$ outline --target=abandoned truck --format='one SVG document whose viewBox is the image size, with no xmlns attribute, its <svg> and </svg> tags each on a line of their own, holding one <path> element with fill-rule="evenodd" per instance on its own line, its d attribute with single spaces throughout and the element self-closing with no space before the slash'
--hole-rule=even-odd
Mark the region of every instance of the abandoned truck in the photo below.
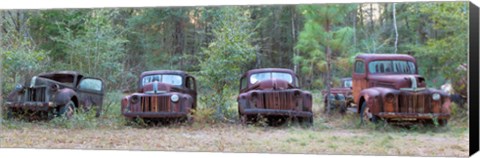
<svg viewBox="0 0 480 158">
<path fill-rule="evenodd" d="M 330 90 L 330 95 L 326 95 L 328 94 L 327 90 L 322 90 L 322 94 L 324 98 L 324 112 L 328 112 L 327 108 L 330 108 L 330 112 L 331 111 L 335 109 L 339 109 L 340 113 L 345 113 L 348 107 L 350 107 L 352 103 L 353 105 L 352 84 L 352 79 L 350 78 L 341 78 L 341 85 L 340 87 L 332 88 Z M 328 101 L 330 101 L 330 105 L 328 105 Z"/>
<path fill-rule="evenodd" d="M 425 78 L 419 75 L 417 65 L 415 58 L 409 55 L 391 54 L 361 54 L 355 57 L 354 69 L 352 77 L 354 102 L 360 115 L 362 122 L 376 122 L 380 118 L 390 122 L 399 122 L 420 121 L 424 122 L 437 121 L 441 125 L 446 125 L 450 115 L 450 99 L 448 94 L 442 91 L 426 87 Z"/>
<path fill-rule="evenodd" d="M 11 117 L 22 113 L 39 114 L 43 116 L 46 116 L 51 119 L 55 116 L 63 116 L 70 119 L 73 116 L 75 109 L 80 108 L 86 111 L 90 110 L 92 107 L 96 107 L 96 117 L 100 116 L 102 108 L 104 92 L 103 82 L 101 79 L 92 77 L 85 77 L 80 73 L 73 71 L 58 71 L 54 72 L 42 73 L 33 77 L 28 85 L 19 84 L 15 87 L 14 91 L 9 94 L 6 101 L 7 113 L 7 117 Z M 30 116 L 38 116 L 36 115 L 27 115 Z"/>
<path fill-rule="evenodd" d="M 139 79 L 137 92 L 124 97 L 121 102 L 121 113 L 130 121 L 136 118 L 151 120 L 168 120 L 168 119 L 193 121 L 193 112 L 196 108 L 196 99 L 197 94 L 196 87 L 196 82 L 194 77 L 182 71 L 176 70 L 156 70 L 154 71 L 147 71 L 142 73 Z"/>
<path fill-rule="evenodd" d="M 308 126 L 311 126 L 313 122 L 312 103 L 312 97 L 311 93 L 300 89 L 297 75 L 292 70 L 277 68 L 265 68 L 261 69 L 254 69 L 247 72 L 240 79 L 240 93 L 237 98 L 239 115 L 243 125 L 256 120 L 258 115 L 269 118 L 280 117 L 285 117 L 298 118 L 298 121 Z"/>
</svg>

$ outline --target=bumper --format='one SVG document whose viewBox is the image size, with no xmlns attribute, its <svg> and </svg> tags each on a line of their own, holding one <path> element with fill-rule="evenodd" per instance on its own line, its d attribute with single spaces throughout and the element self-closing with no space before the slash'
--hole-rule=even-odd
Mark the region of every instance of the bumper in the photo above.
<svg viewBox="0 0 480 158">
<path fill-rule="evenodd" d="M 413 119 L 435 119 L 433 118 L 442 119 L 448 119 L 450 118 L 450 114 L 440 113 L 406 113 L 384 112 L 380 112 L 378 115 L 379 117 L 391 119 L 404 119 L 408 120 Z"/>
<path fill-rule="evenodd" d="M 142 118 L 176 118 L 187 117 L 189 113 L 187 112 L 127 112 L 122 114 L 124 115 L 124 116 L 129 118 L 133 118 L 137 117 Z"/>
<path fill-rule="evenodd" d="M 40 111 L 47 111 L 51 108 L 55 107 L 55 105 L 51 102 L 6 102 L 5 105 L 6 107 L 11 108 L 23 109 L 27 110 Z"/>
<path fill-rule="evenodd" d="M 250 115 L 259 115 L 257 114 L 268 116 L 285 116 L 302 117 L 312 117 L 313 115 L 313 113 L 312 112 L 300 111 L 284 110 L 268 109 L 245 109 L 243 112 L 243 114 Z"/>
</svg>

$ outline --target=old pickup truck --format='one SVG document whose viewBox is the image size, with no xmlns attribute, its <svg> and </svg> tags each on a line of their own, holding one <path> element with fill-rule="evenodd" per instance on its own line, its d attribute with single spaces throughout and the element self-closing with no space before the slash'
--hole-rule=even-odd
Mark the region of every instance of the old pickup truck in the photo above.
<svg viewBox="0 0 480 158">
<path fill-rule="evenodd" d="M 345 113 L 347 109 L 348 108 L 353 104 L 352 85 L 352 78 L 341 78 L 341 86 L 339 87 L 331 88 L 330 91 L 330 95 L 326 95 L 328 94 L 327 90 L 322 90 L 322 94 L 324 98 L 324 113 L 328 112 L 329 107 L 331 112 L 335 109 L 339 109 L 340 113 Z"/>
<path fill-rule="evenodd" d="M 418 74 L 418 67 L 415 58 L 409 55 L 397 54 L 361 54 L 356 56 L 352 78 L 354 103 L 357 105 L 357 110 L 360 115 L 362 122 L 377 122 L 379 118 L 389 121 L 396 121 L 407 122 L 411 121 L 436 122 L 441 125 L 446 125 L 450 115 L 450 99 L 448 94 L 440 90 L 431 88 L 427 88 L 425 78 Z"/>
<path fill-rule="evenodd" d="M 309 126 L 313 124 L 312 101 L 312 96 L 310 92 L 302 90 L 300 88 L 297 75 L 291 70 L 278 68 L 265 68 L 261 69 L 255 69 L 248 71 L 241 77 L 239 94 L 237 98 L 239 115 L 243 124 L 246 124 L 252 121 L 255 121 L 258 115 L 265 117 L 287 117 L 298 118 L 299 122 Z"/>
<path fill-rule="evenodd" d="M 103 82 L 100 78 L 86 77 L 79 73 L 74 71 L 59 71 L 54 72 L 42 73 L 32 78 L 28 85 L 18 84 L 15 88 L 15 90 L 8 95 L 5 105 L 7 109 L 7 116 L 10 117 L 18 115 L 21 113 L 31 113 L 27 116 L 39 116 L 37 115 L 29 115 L 32 114 L 38 114 L 52 118 L 55 116 L 63 116 L 70 119 L 73 116 L 75 109 L 79 108 L 87 111 L 93 107 L 97 107 L 96 116 L 100 116 L 102 108 L 104 92 L 104 87 Z"/>
<path fill-rule="evenodd" d="M 193 112 L 196 108 L 197 95 L 195 78 L 185 72 L 177 70 L 157 70 L 153 71 L 146 71 L 141 74 L 138 83 L 138 88 L 137 92 L 126 96 L 121 100 L 121 113 L 130 121 L 136 118 L 140 118 L 146 120 L 168 120 L 168 119 L 193 121 Z"/>
</svg>

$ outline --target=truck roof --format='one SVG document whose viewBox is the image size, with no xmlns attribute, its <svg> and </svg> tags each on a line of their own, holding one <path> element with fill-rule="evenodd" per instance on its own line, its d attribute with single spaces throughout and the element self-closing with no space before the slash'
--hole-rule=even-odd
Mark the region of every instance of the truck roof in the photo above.
<svg viewBox="0 0 480 158">
<path fill-rule="evenodd" d="M 362 59 L 367 62 L 377 60 L 404 60 L 416 62 L 415 58 L 409 55 L 405 54 L 360 54 L 356 56 L 356 59 Z"/>
<path fill-rule="evenodd" d="M 246 76 L 247 75 L 254 73 L 267 72 L 284 72 L 292 74 L 296 74 L 290 69 L 282 68 L 262 68 L 258 69 L 253 69 L 246 72 Z"/>
<path fill-rule="evenodd" d="M 81 75 L 79 72 L 75 71 L 55 71 L 51 72 L 47 72 L 41 73 L 37 76 L 51 76 L 57 74 L 73 75 Z"/>
<path fill-rule="evenodd" d="M 185 72 L 180 70 L 155 70 L 151 71 L 146 71 L 140 74 L 141 77 L 149 75 L 162 74 L 177 74 L 182 76 L 189 75 Z"/>
</svg>

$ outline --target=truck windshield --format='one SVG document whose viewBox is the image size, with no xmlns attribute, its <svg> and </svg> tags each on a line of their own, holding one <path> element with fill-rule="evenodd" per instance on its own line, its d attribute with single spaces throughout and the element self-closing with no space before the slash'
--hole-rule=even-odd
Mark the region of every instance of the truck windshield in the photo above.
<svg viewBox="0 0 480 158">
<path fill-rule="evenodd" d="M 182 85 L 182 77 L 178 75 L 151 75 L 143 77 L 142 81 L 142 85 L 144 85 L 148 83 L 156 81 L 173 85 L 178 86 Z"/>
<path fill-rule="evenodd" d="M 292 83 L 293 79 L 292 75 L 288 74 L 290 73 L 274 72 L 265 72 L 261 73 L 257 73 L 253 74 L 250 76 L 250 80 L 251 84 L 253 84 L 260 81 L 272 79 L 277 79 L 284 80 L 290 83 Z"/>
<path fill-rule="evenodd" d="M 369 72 L 372 74 L 381 73 L 385 73 L 404 74 L 416 74 L 416 70 L 415 65 L 414 63 L 410 61 L 394 60 L 377 60 L 379 61 L 374 61 L 369 63 L 368 66 Z"/>
<path fill-rule="evenodd" d="M 344 87 L 352 87 L 352 80 L 346 80 L 344 83 Z"/>
</svg>

